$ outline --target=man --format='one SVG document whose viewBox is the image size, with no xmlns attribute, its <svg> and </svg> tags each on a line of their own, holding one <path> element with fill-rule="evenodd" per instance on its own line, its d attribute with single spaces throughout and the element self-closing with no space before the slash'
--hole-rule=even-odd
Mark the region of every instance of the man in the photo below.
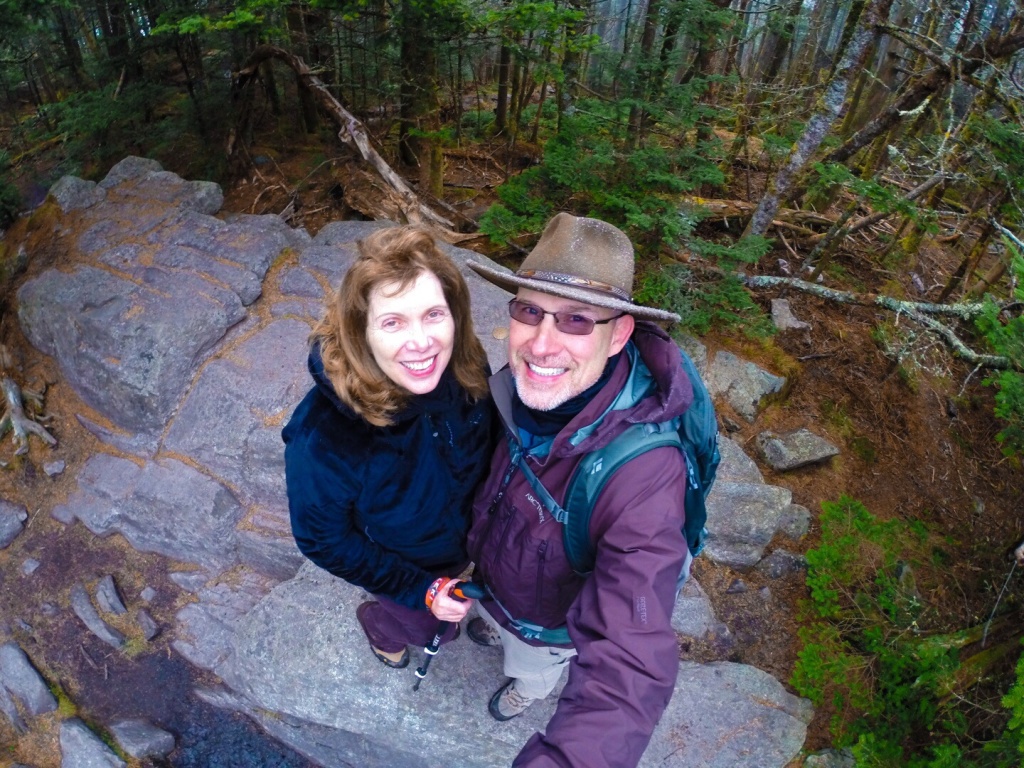
<svg viewBox="0 0 1024 768">
<path fill-rule="evenodd" d="M 686 470 L 683 454 L 672 446 L 653 449 L 633 459 L 612 476 L 594 504 L 589 529 L 595 552 L 594 570 L 585 576 L 574 572 L 563 549 L 563 531 L 527 474 L 530 470 L 560 505 L 575 467 L 589 453 L 605 445 L 633 423 L 660 423 L 681 415 L 692 402 L 692 387 L 681 367 L 678 346 L 651 320 L 678 321 L 677 315 L 631 303 L 634 256 L 628 237 L 607 222 L 561 213 L 552 219 L 515 275 L 471 262 L 470 266 L 488 280 L 517 294 L 510 303 L 509 366 L 491 378 L 491 389 L 508 433 L 497 448 L 488 477 L 476 495 L 468 547 L 488 596 L 479 603 L 480 616 L 469 623 L 468 634 L 477 644 L 503 647 L 505 674 L 512 679 L 494 694 L 488 709 L 498 721 L 509 720 L 552 691 L 567 664 L 570 676 L 544 735 L 534 734 L 518 756 L 513 766 L 591 768 L 636 766 L 672 693 L 678 669 L 677 639 L 670 623 L 679 575 L 689 554 L 681 531 Z M 446 584 L 434 601 L 438 617 L 457 621 L 469 608 L 449 599 Z"/>
</svg>

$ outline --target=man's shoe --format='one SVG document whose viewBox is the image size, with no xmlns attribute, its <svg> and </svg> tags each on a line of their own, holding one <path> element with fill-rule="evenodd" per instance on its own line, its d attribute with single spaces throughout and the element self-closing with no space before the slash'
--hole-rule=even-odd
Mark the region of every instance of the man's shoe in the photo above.
<svg viewBox="0 0 1024 768">
<path fill-rule="evenodd" d="M 476 617 L 469 622 L 467 626 L 467 633 L 470 639 L 478 645 L 492 647 L 501 645 L 501 641 L 500 634 L 488 623 L 482 617 Z"/>
<path fill-rule="evenodd" d="M 515 689 L 515 680 L 513 679 L 495 693 L 489 702 L 488 709 L 491 715 L 498 721 L 507 721 L 519 715 L 529 707 L 536 699 L 528 698 L 521 695 Z"/>
</svg>

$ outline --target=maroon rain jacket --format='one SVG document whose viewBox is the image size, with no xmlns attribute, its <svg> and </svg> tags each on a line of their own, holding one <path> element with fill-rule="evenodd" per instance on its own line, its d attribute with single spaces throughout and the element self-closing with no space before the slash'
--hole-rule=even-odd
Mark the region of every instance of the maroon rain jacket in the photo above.
<svg viewBox="0 0 1024 768">
<path fill-rule="evenodd" d="M 584 578 L 572 571 L 563 548 L 562 527 L 536 499 L 526 478 L 516 469 L 504 484 L 511 464 L 507 441 L 500 441 L 488 477 L 476 494 L 468 548 L 479 577 L 512 617 L 551 629 L 566 626 L 578 655 L 571 660 L 568 681 L 544 735 L 534 734 L 512 765 L 518 768 L 629 768 L 637 765 L 671 696 L 678 669 L 677 638 L 670 622 L 686 545 L 682 532 L 686 469 L 682 453 L 674 447 L 655 448 L 626 464 L 609 480 L 595 506 L 590 523 L 591 540 L 597 545 L 594 571 Z M 658 326 L 640 321 L 608 383 L 555 439 L 546 455 L 524 457 L 554 499 L 562 504 L 572 472 L 584 455 L 605 445 L 633 423 L 659 423 L 682 414 L 692 402 L 692 387 L 681 366 L 678 347 Z M 507 367 L 491 378 L 492 393 L 509 433 L 519 439 L 509 408 L 514 381 Z M 488 612 L 508 627 L 506 614 L 493 600 L 484 600 Z"/>
</svg>

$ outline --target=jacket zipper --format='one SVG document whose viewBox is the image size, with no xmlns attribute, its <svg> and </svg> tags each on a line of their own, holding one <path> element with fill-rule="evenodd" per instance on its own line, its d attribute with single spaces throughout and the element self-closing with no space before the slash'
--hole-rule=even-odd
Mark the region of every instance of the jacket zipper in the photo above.
<svg viewBox="0 0 1024 768">
<path fill-rule="evenodd" d="M 536 598 L 536 607 L 538 612 L 543 611 L 543 586 L 545 581 L 544 576 L 544 571 L 546 559 L 546 552 L 548 545 L 548 540 L 545 539 L 540 542 L 538 549 L 538 555 L 537 576 L 536 581 L 537 585 Z"/>
</svg>

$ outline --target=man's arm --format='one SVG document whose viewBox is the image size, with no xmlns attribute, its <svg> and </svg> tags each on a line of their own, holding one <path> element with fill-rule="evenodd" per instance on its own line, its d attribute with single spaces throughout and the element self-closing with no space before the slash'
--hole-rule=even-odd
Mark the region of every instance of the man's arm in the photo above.
<svg viewBox="0 0 1024 768">
<path fill-rule="evenodd" d="M 579 655 L 570 664 L 569 679 L 544 735 L 534 734 L 513 764 L 517 768 L 630 768 L 637 764 L 672 694 L 678 669 L 678 642 L 670 621 L 686 545 L 682 534 L 685 463 L 676 448 L 658 448 L 624 466 L 607 485 L 594 510 L 590 529 L 597 542 L 595 568 L 568 614 L 569 631 Z"/>
</svg>

